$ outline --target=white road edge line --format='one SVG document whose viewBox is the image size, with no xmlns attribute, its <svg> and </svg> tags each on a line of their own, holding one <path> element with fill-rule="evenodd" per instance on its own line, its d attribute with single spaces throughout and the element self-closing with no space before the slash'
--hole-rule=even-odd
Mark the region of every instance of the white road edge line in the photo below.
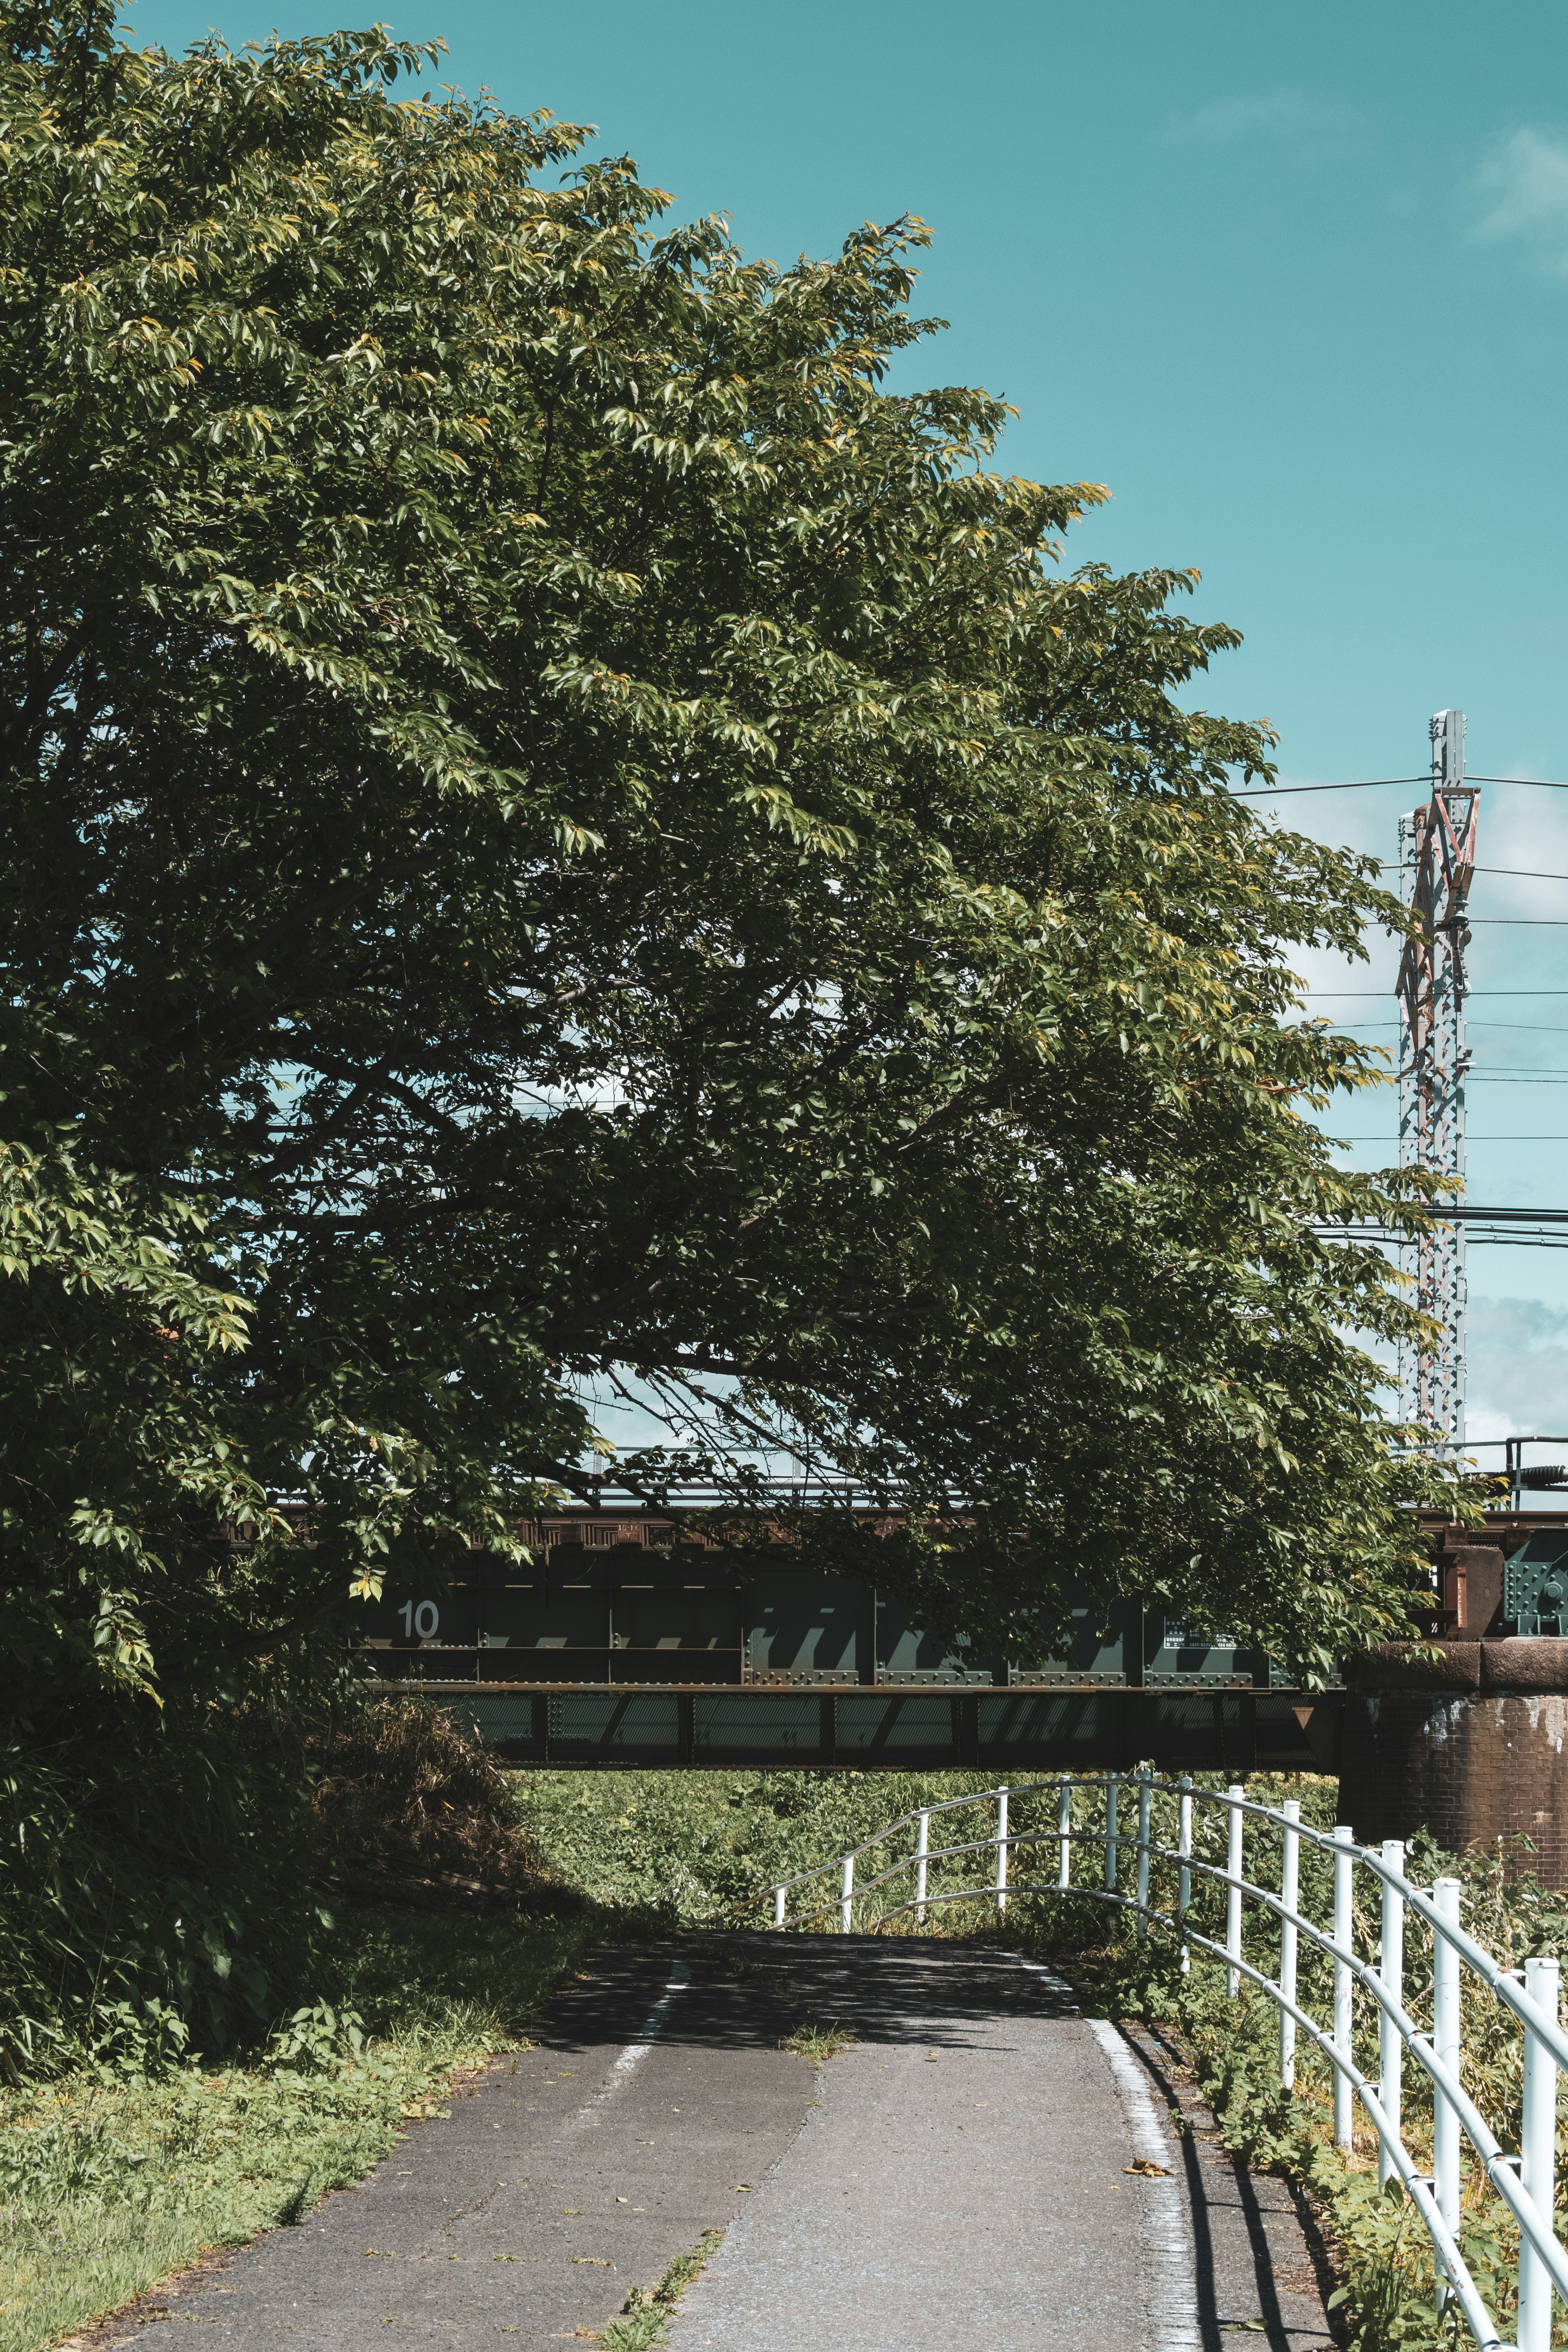
<svg viewBox="0 0 1568 2352">
<path fill-rule="evenodd" d="M 1179 2152 L 1173 2146 L 1154 2104 L 1145 2074 L 1115 2026 L 1104 2019 L 1084 2019 L 1108 2060 L 1130 2126 L 1135 2158 L 1163 2166 L 1170 2177 L 1147 2179 L 1146 2225 L 1152 2260 L 1149 2314 L 1157 2352 L 1200 2352 L 1201 2343 L 1195 2262 L 1184 2212 L 1185 2195 Z M 1042 1964 L 1014 1954 L 1018 1964 L 1045 1977 L 1054 1989 L 1071 1997 L 1071 1988 Z"/>
<path fill-rule="evenodd" d="M 634 2039 L 622 2049 L 612 2064 L 605 2086 L 577 2111 L 579 2115 L 597 2123 L 599 2119 L 593 2111 L 612 2096 L 624 2084 L 645 2056 L 665 2024 L 674 1996 L 689 1983 L 689 1969 L 685 1962 L 675 1962 L 665 1990 Z"/>
</svg>

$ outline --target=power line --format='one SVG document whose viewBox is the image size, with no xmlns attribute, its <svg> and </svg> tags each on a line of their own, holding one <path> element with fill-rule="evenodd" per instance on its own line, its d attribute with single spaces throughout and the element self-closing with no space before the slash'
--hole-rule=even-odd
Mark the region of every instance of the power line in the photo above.
<svg viewBox="0 0 1568 2352">
<path fill-rule="evenodd" d="M 1568 1027 L 1562 1024 L 1533 1024 L 1475 1022 L 1468 1024 L 1474 1029 L 1503 1030 L 1518 1034 L 1568 1034 Z M 1398 1021 L 1385 1021 L 1373 1023 L 1363 1021 L 1358 1024 L 1361 1029 L 1394 1029 L 1403 1026 Z"/>
<path fill-rule="evenodd" d="M 1482 1221 L 1502 1223 L 1553 1223 L 1568 1225 L 1568 1209 L 1548 1210 L 1510 1206 L 1502 1207 L 1476 1203 L 1466 1201 L 1443 1203 L 1440 1212 L 1445 1217 L 1459 1222 Z"/>
<path fill-rule="evenodd" d="M 1524 1140 L 1568 1140 L 1568 1133 L 1518 1133 L 1489 1136 L 1467 1135 L 1467 1143 L 1487 1144 Z M 1332 1138 L 1325 1135 L 1324 1139 L 1335 1148 L 1354 1143 L 1375 1143 L 1397 1147 L 1398 1137 L 1373 1136 L 1353 1136 L 1342 1138 Z"/>
<path fill-rule="evenodd" d="M 1547 879 L 1568 882 L 1568 875 L 1536 869 L 1521 869 L 1500 868 L 1478 864 L 1473 867 L 1472 872 L 1508 876 L 1517 878 Z M 1397 871 L 1398 861 L 1380 859 L 1374 861 L 1384 871 Z"/>
<path fill-rule="evenodd" d="M 1231 797 L 1269 797 L 1352 789 L 1380 789 L 1396 785 L 1430 782 L 1429 774 L 1392 779 L 1357 780 L 1310 785 L 1231 788 Z M 1538 789 L 1568 790 L 1568 782 L 1469 774 L 1465 778 L 1466 783 L 1501 783 Z"/>
<path fill-rule="evenodd" d="M 1443 1203 L 1440 1213 L 1446 1222 L 1462 1226 L 1468 1242 L 1497 1245 L 1568 1248 L 1568 1211 L 1492 1207 L 1466 1202 Z M 1314 1222 L 1310 1229 L 1321 1238 L 1403 1245 L 1407 1237 L 1394 1229 L 1358 1219 L 1340 1223 Z"/>
<path fill-rule="evenodd" d="M 1390 779 L 1363 780 L 1289 787 L 1278 786 L 1235 789 L 1231 797 L 1273 796 L 1279 794 L 1314 793 L 1352 789 L 1375 789 L 1431 782 L 1428 775 Z"/>
<path fill-rule="evenodd" d="M 1568 1035 L 1568 1027 L 1559 1024 L 1524 1024 L 1476 1022 L 1469 1024 L 1470 1027 L 1477 1030 L 1503 1031 L 1513 1034 Z M 1401 1027 L 1401 1023 L 1386 1021 L 1369 1023 L 1363 1021 L 1358 1024 L 1361 1029 L 1390 1030 Z M 1524 1071 L 1531 1066 L 1510 1066 Z"/>
<path fill-rule="evenodd" d="M 1521 989 L 1487 989 L 1467 991 L 1467 1002 L 1481 997 L 1550 996 L 1568 996 L 1568 988 L 1525 988 Z M 1304 992 L 1308 997 L 1320 996 L 1345 1000 L 1386 1001 L 1392 992 L 1388 990 L 1337 991 L 1310 989 Z"/>
</svg>

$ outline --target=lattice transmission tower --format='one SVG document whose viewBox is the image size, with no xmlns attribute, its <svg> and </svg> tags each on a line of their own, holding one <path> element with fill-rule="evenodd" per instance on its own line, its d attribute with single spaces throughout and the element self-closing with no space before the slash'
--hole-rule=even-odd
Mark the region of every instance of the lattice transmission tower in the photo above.
<svg viewBox="0 0 1568 2352">
<path fill-rule="evenodd" d="M 1475 864 L 1479 793 L 1464 777 L 1465 716 L 1450 709 L 1431 719 L 1432 789 L 1429 804 L 1400 819 L 1401 875 L 1405 901 L 1420 919 L 1420 937 L 1404 948 L 1397 984 L 1400 1011 L 1400 1162 L 1462 1180 L 1465 1172 L 1465 995 L 1466 903 Z M 1400 1365 L 1400 1418 L 1428 1424 L 1444 1450 L 1462 1448 L 1465 1437 L 1465 1352 L 1466 1273 L 1464 1225 L 1457 1222 L 1429 1232 L 1401 1249 L 1402 1269 L 1414 1277 L 1414 1302 L 1439 1328 L 1431 1349 L 1403 1348 Z"/>
</svg>

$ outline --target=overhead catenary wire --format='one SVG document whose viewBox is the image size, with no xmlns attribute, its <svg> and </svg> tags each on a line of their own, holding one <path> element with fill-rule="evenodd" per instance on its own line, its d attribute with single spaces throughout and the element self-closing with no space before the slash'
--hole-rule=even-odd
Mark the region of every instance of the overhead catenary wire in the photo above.
<svg viewBox="0 0 1568 2352">
<path fill-rule="evenodd" d="M 1381 789 L 1411 784 L 1430 784 L 1429 774 L 1389 779 L 1343 781 L 1308 785 L 1231 788 L 1231 797 L 1269 797 L 1356 789 Z M 1466 784 L 1494 783 L 1537 789 L 1568 790 L 1568 781 L 1466 774 Z"/>
<path fill-rule="evenodd" d="M 1481 1144 L 1524 1140 L 1560 1140 L 1568 1142 L 1568 1133 L 1531 1134 L 1497 1134 L 1491 1137 L 1468 1135 L 1466 1142 Z M 1397 1148 L 1398 1137 L 1356 1136 L 1334 1138 L 1325 1136 L 1331 1148 L 1343 1148 L 1351 1144 L 1371 1143 L 1383 1144 L 1390 1148 Z"/>
<path fill-rule="evenodd" d="M 1508 1024 L 1487 1022 L 1476 1022 L 1468 1024 L 1471 1028 L 1508 1032 L 1511 1034 L 1568 1034 L 1568 1026 L 1561 1024 Z M 1363 1029 L 1382 1029 L 1399 1028 L 1402 1024 L 1395 1021 L 1361 1022 L 1358 1025 Z"/>
<path fill-rule="evenodd" d="M 1544 879 L 1568 883 L 1568 875 L 1548 870 L 1504 868 L 1479 865 L 1472 868 L 1474 872 L 1510 877 L 1514 878 Z M 1394 870 L 1394 861 L 1380 861 Z"/>
<path fill-rule="evenodd" d="M 1568 874 L 1543 869 L 1529 869 L 1505 868 L 1478 864 L 1471 868 L 1472 872 L 1530 879 L 1548 879 L 1555 881 L 1568 882 Z M 1373 860 L 1383 870 L 1393 872 L 1399 870 L 1397 861 L 1386 859 Z"/>
<path fill-rule="evenodd" d="M 1429 776 L 1408 776 L 1397 778 L 1371 780 L 1354 780 L 1309 785 L 1233 788 L 1231 797 L 1271 796 L 1277 793 L 1300 793 L 1356 789 L 1380 789 L 1430 782 Z"/>
<path fill-rule="evenodd" d="M 1481 997 L 1552 996 L 1568 996 L 1568 988 L 1541 988 L 1499 989 L 1493 988 L 1467 991 L 1467 1002 Z M 1386 1002 L 1393 992 L 1387 989 L 1356 991 L 1323 989 L 1309 989 L 1303 992 L 1308 997 L 1331 997 L 1342 1001 L 1359 1000 Z"/>
</svg>

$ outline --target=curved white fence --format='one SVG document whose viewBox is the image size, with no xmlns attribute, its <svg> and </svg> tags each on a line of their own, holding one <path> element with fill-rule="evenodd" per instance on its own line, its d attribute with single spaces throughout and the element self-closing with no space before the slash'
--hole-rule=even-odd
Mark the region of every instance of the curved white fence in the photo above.
<svg viewBox="0 0 1568 2352">
<path fill-rule="evenodd" d="M 1353 2099 L 1359 2099 L 1379 2143 L 1380 2179 L 1401 2179 L 1430 2235 L 1438 2268 L 1481 2352 L 1551 2352 L 1553 2292 L 1568 2305 L 1568 2257 L 1554 2231 L 1557 2075 L 1568 2067 L 1568 2037 L 1560 2020 L 1559 1961 L 1531 1958 L 1521 1970 L 1508 1970 L 1459 1927 L 1460 1881 L 1448 1877 L 1419 1888 L 1404 1875 L 1405 1846 L 1359 1847 L 1346 1826 L 1326 1834 L 1300 1822 L 1294 1800 L 1276 1808 L 1251 1802 L 1241 1786 L 1213 1793 L 1146 1773 L 1067 1778 L 997 1788 L 905 1814 L 850 1853 L 771 1888 L 775 1929 L 801 1928 L 833 1917 L 847 1935 L 870 1895 L 908 1880 L 909 1899 L 879 1909 L 874 1925 L 910 1915 L 921 1923 L 937 1905 L 984 1898 L 1005 1912 L 1010 1893 L 1085 1895 L 1134 1912 L 1140 1937 L 1155 1929 L 1179 1937 L 1184 1969 L 1194 1948 L 1225 1963 L 1232 1999 L 1245 1979 L 1278 2006 L 1281 2084 L 1293 2088 L 1298 2036 L 1312 2042 L 1333 2068 L 1335 2141 L 1351 2149 Z M 1523 2105 L 1520 2151 L 1506 2153 L 1461 2083 L 1461 1972 L 1468 1969 L 1514 2016 L 1522 2030 Z M 1464 2139 L 1468 2138 L 1481 2173 L 1517 2220 L 1521 2240 L 1517 2347 L 1505 2347 L 1458 2247 Z M 1413 1912 L 1433 1936 L 1433 2030 L 1421 2032 L 1405 2009 L 1405 1922 Z M 1402 2138 L 1405 2052 L 1432 2081 L 1433 2171 L 1422 2172 Z M 1304 1942 L 1332 1958 L 1332 2026 L 1320 2024 L 1298 2001 L 1298 1957 Z M 1332 1920 L 1324 1927 L 1301 1915 L 1299 1890 L 1301 1844 L 1320 1849 L 1332 1864 Z M 1249 1818 L 1279 1832 L 1279 1886 L 1256 1885 L 1243 1875 L 1243 1828 Z M 1252 1904 L 1280 1923 L 1279 1978 L 1250 1965 L 1243 1950 L 1244 1907 Z M 1352 1989 L 1359 1984 L 1377 2006 L 1381 2033 L 1376 2081 L 1356 2065 L 1352 2044 Z M 1375 1883 L 1381 1911 L 1380 1958 L 1375 1967 L 1354 1951 L 1353 1919 L 1358 1874 Z M 932 1821 L 975 1805 L 995 1809 L 994 1831 L 954 1844 L 931 1844 Z M 1190 1916 L 1194 1874 L 1226 1889 L 1225 1941 L 1197 1932 Z M 1194 1853 L 1194 1808 L 1218 1808 L 1228 1817 L 1225 1866 Z M 1055 1793 L 1056 1828 L 1009 1831 L 1010 1800 Z M 1055 1846 L 1055 1876 L 1025 1882 L 1011 1877 L 1009 1858 Z M 1088 1832 L 1073 1823 L 1074 1791 L 1096 1790 L 1104 1798 L 1104 1825 Z M 931 1871 L 985 1856 L 977 1883 L 932 1890 Z M 1166 1910 L 1151 1902 L 1151 1864 L 1173 1865 L 1176 1901 Z M 858 1866 L 911 1827 L 913 1849 L 867 1876 Z M 1152 1826 L 1155 1795 L 1174 1800 L 1177 1843 L 1160 1843 Z M 1100 1885 L 1074 1879 L 1075 1847 L 1102 1849 Z M 826 1880 L 837 1890 L 804 1910 L 790 1901 Z M 1136 1796 L 1136 1833 L 1119 1827 L 1122 1795 Z M 1124 1850 L 1134 1857 L 1135 1894 L 1118 1885 Z"/>
</svg>

